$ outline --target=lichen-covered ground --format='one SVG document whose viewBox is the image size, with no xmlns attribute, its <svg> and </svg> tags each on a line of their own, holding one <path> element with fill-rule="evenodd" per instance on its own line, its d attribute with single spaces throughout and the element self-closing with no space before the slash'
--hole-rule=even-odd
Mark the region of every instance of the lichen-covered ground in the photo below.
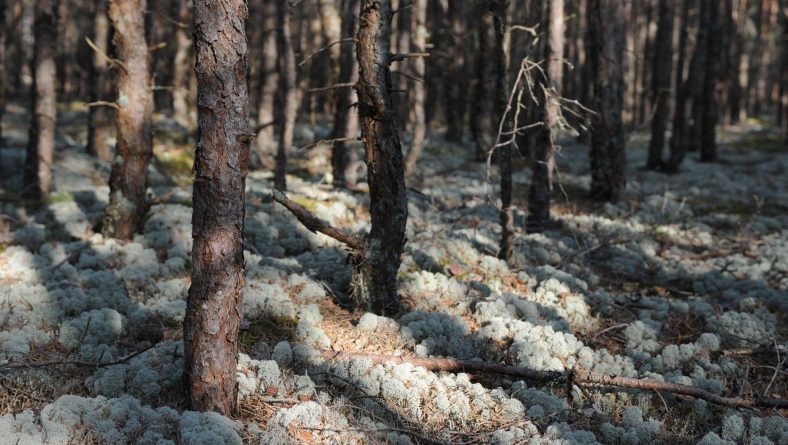
<svg viewBox="0 0 788 445">
<path fill-rule="evenodd" d="M 92 233 L 107 200 L 108 165 L 82 154 L 84 113 L 62 109 L 55 174 L 56 192 L 45 206 L 30 209 L 17 200 L 26 133 L 23 109 L 12 105 L 4 130 L 0 241 L 0 442 L 15 444 L 144 444 L 435 443 L 560 444 L 741 443 L 788 444 L 786 412 L 764 410 L 735 411 L 671 395 L 607 388 L 534 385 L 502 376 L 437 373 L 407 365 L 375 365 L 363 360 L 333 363 L 320 361 L 313 348 L 405 355 L 474 358 L 543 370 L 565 370 L 576 365 L 608 374 L 679 382 L 733 397 L 788 397 L 786 356 L 742 354 L 742 349 L 786 344 L 788 297 L 788 152 L 754 122 L 721 131 L 721 164 L 699 164 L 691 154 L 677 176 L 642 171 L 645 139 L 636 134 L 630 140 L 628 190 L 623 203 L 602 205 L 585 200 L 589 184 L 587 148 L 566 141 L 559 158 L 561 189 L 553 210 L 562 224 L 540 235 L 517 234 L 514 259 L 509 265 L 497 259 L 498 217 L 483 165 L 467 161 L 472 149 L 434 139 L 410 184 L 408 238 L 398 286 L 409 311 L 396 320 L 347 310 L 350 271 L 343 246 L 324 236 L 311 234 L 271 200 L 271 174 L 259 171 L 249 174 L 246 245 L 247 275 L 239 370 L 240 412 L 236 418 L 184 411 L 181 331 L 190 267 L 190 188 L 180 175 L 188 164 L 171 138 L 172 126 L 160 118 L 157 135 L 158 170 L 152 169 L 152 205 L 143 234 L 124 244 Z M 369 229 L 365 191 L 332 191 L 320 167 L 325 147 L 313 153 L 295 153 L 289 196 L 332 224 L 357 232 Z M 519 160 L 515 195 L 526 197 L 530 173 Z M 300 128 L 300 143 L 326 132 Z M 526 215 L 516 212 L 520 227 Z M 160 173 L 176 177 L 175 185 Z"/>
</svg>

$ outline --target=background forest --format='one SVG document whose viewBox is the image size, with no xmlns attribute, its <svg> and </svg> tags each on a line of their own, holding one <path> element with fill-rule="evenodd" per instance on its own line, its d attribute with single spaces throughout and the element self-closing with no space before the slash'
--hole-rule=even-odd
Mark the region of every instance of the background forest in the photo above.
<svg viewBox="0 0 788 445">
<path fill-rule="evenodd" d="M 0 0 L 0 444 L 637 444 L 788 444 L 788 149 L 788 2 L 780 0 Z"/>
</svg>

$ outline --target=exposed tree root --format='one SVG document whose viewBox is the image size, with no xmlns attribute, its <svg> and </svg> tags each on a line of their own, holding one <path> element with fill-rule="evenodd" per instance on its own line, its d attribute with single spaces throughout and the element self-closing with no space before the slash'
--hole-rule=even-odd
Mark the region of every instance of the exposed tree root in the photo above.
<svg viewBox="0 0 788 445">
<path fill-rule="evenodd" d="M 748 399 L 720 396 L 698 388 L 685 385 L 658 381 L 645 378 L 641 379 L 606 375 L 582 368 L 574 368 L 566 372 L 550 371 L 541 371 L 528 368 L 511 366 L 490 362 L 449 358 L 427 358 L 394 356 L 379 354 L 321 350 L 321 357 L 326 360 L 335 361 L 349 360 L 353 358 L 366 358 L 376 364 L 389 363 L 407 363 L 433 371 L 462 372 L 482 372 L 502 374 L 529 380 L 544 381 L 564 381 L 568 384 L 610 386 L 640 389 L 658 392 L 663 392 L 692 397 L 723 406 L 739 408 L 773 408 L 784 409 L 788 408 L 788 399 L 766 398 Z"/>
</svg>

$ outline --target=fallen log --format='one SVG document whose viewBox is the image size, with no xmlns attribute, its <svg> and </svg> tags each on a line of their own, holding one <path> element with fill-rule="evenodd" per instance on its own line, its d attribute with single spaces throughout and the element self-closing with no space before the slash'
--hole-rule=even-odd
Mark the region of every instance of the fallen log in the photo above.
<svg viewBox="0 0 788 445">
<path fill-rule="evenodd" d="M 370 360 L 375 364 L 392 363 L 398 364 L 407 363 L 433 371 L 460 372 L 483 372 L 507 375 L 533 381 L 550 382 L 564 382 L 568 384 L 609 386 L 638 389 L 657 392 L 662 392 L 691 397 L 704 400 L 722 406 L 737 408 L 773 408 L 784 409 L 788 408 L 788 399 L 768 398 L 749 399 L 720 396 L 696 387 L 644 378 L 633 378 L 607 375 L 580 368 L 574 368 L 564 372 L 554 371 L 543 371 L 476 360 L 463 360 L 452 358 L 424 358 L 409 356 L 395 356 L 356 352 L 319 350 L 322 358 L 331 361 L 342 361 L 354 358 L 362 358 Z"/>
</svg>

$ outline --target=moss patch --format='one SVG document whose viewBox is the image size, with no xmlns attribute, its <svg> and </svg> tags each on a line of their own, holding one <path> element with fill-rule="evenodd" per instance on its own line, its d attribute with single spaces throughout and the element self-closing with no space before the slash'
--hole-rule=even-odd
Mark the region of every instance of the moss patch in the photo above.
<svg viewBox="0 0 788 445">
<path fill-rule="evenodd" d="M 239 336 L 239 343 L 242 351 L 249 351 L 258 340 L 264 342 L 270 345 L 274 345 L 281 341 L 293 341 L 298 319 L 294 317 L 280 317 L 264 316 L 257 319 L 250 321 L 249 327 L 240 331 Z"/>
</svg>

